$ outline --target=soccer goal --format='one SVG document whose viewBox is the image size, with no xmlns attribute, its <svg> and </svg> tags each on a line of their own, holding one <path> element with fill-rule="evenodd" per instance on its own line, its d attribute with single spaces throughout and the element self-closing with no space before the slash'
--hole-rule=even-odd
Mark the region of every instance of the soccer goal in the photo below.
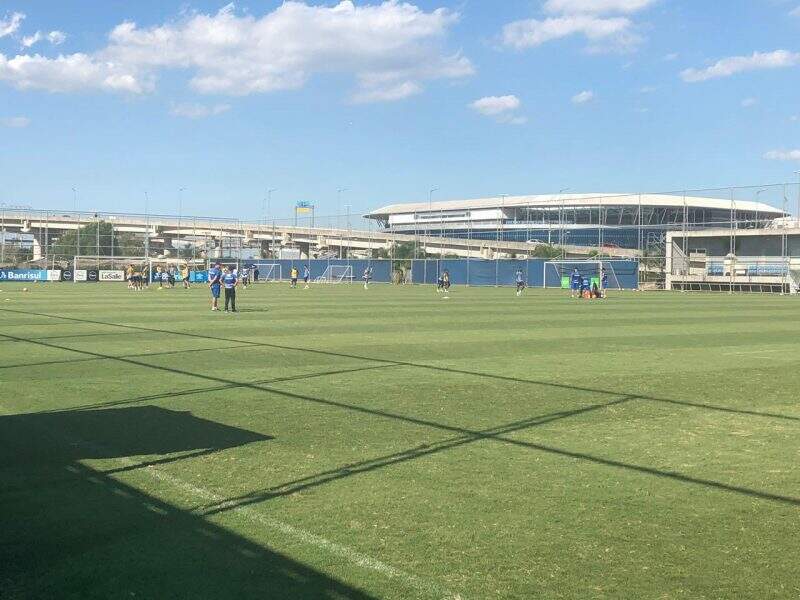
<svg viewBox="0 0 800 600">
<path fill-rule="evenodd" d="M 329 265 L 322 274 L 315 279 L 315 283 L 327 283 L 331 284 L 352 283 L 353 279 L 352 265 Z"/>
<path fill-rule="evenodd" d="M 623 289 L 614 269 L 613 263 L 609 261 L 585 260 L 574 260 L 572 261 L 549 261 L 544 264 L 544 288 L 551 288 L 570 289 L 570 276 L 576 268 L 581 276 L 589 279 L 591 283 L 597 283 L 598 287 L 602 289 L 602 275 L 605 271 L 607 278 L 606 289 Z"/>
<path fill-rule="evenodd" d="M 267 264 L 255 263 L 251 268 L 251 280 L 254 282 L 261 283 L 278 282 L 282 280 L 282 269 L 280 264 L 275 263 Z M 253 272 L 257 267 L 258 271 L 258 278 L 256 281 Z"/>
</svg>

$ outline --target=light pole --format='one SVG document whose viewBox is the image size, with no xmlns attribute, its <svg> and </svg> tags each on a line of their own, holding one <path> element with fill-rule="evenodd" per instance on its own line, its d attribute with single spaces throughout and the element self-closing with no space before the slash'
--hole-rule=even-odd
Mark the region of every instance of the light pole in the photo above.
<svg viewBox="0 0 800 600">
<path fill-rule="evenodd" d="M 80 215 L 78 209 L 78 200 L 77 189 L 74 187 L 72 187 L 74 205 L 74 209 L 76 214 L 77 221 L 76 244 L 76 250 L 75 255 L 80 255 L 80 234 L 81 228 Z"/>
<path fill-rule="evenodd" d="M 264 222 L 266 226 L 271 208 L 271 197 L 273 192 L 278 190 L 275 188 L 271 188 L 266 190 L 266 194 L 264 202 L 265 202 L 264 207 Z"/>
<path fill-rule="evenodd" d="M 149 259 L 149 240 L 150 236 L 149 219 L 149 195 L 147 191 L 144 192 L 145 202 L 145 256 Z"/>
<path fill-rule="evenodd" d="M 429 218 L 427 222 L 428 224 L 426 233 L 429 237 L 431 235 L 430 226 L 430 220 L 432 216 L 432 196 L 434 192 L 439 191 L 439 187 L 434 187 L 429 190 L 429 212 L 428 214 Z"/>
<path fill-rule="evenodd" d="M 558 194 L 558 198 L 560 206 L 559 213 L 559 243 L 563 246 L 564 242 L 563 237 L 563 229 L 564 207 L 564 201 L 563 194 L 572 188 L 564 188 L 559 190 Z M 550 233 L 551 227 L 548 227 L 548 244 L 550 244 Z"/>
<path fill-rule="evenodd" d="M 180 259 L 180 235 L 181 231 L 182 209 L 183 193 L 186 189 L 185 187 L 181 187 L 178 191 L 179 191 L 179 204 L 177 228 L 177 233 L 176 254 L 179 261 Z"/>
<path fill-rule="evenodd" d="M 800 225 L 800 170 L 793 172 L 798 175 L 798 210 L 797 215 L 798 225 Z"/>
<path fill-rule="evenodd" d="M 340 227 L 340 215 L 341 199 L 341 195 L 343 192 L 348 191 L 349 188 L 343 187 L 341 188 L 337 188 L 337 193 L 336 216 L 336 226 L 338 230 Z"/>
</svg>

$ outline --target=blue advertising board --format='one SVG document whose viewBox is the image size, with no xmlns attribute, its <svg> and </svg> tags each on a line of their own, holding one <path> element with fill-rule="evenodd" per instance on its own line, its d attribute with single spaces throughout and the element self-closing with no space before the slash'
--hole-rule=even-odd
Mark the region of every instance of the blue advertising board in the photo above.
<svg viewBox="0 0 800 600">
<path fill-rule="evenodd" d="M 8 270 L 0 270 L 0 281 L 19 281 L 23 282 L 28 281 L 47 281 L 47 270 L 23 269 L 10 269 Z"/>
</svg>

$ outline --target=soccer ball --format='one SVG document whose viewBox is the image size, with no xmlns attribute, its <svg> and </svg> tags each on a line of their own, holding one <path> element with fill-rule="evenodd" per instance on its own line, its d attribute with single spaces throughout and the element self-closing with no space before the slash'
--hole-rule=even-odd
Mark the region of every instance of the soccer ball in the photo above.
<svg viewBox="0 0 800 600">
<path fill-rule="evenodd" d="M 27 287 L 23 287 L 22 291 L 24 292 L 28 292 L 28 288 Z"/>
</svg>

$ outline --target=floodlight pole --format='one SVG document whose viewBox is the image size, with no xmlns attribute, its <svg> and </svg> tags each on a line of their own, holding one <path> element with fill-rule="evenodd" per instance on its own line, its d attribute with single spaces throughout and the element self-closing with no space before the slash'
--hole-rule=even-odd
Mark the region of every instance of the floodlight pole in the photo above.
<svg viewBox="0 0 800 600">
<path fill-rule="evenodd" d="M 178 189 L 179 195 L 178 217 L 177 226 L 177 235 L 176 254 L 179 262 L 180 260 L 180 239 L 181 229 L 182 211 L 183 193 L 186 189 L 184 186 Z"/>
<path fill-rule="evenodd" d="M 264 210 L 264 223 L 266 227 L 269 218 L 269 214 L 271 210 L 271 197 L 273 192 L 278 190 L 275 188 L 271 188 L 266 191 Z"/>
<path fill-rule="evenodd" d="M 149 195 L 147 191 L 144 191 L 145 203 L 145 256 L 149 258 L 149 241 L 150 237 L 149 214 Z"/>
<path fill-rule="evenodd" d="M 77 221 L 76 240 L 76 248 L 75 255 L 80 255 L 80 231 L 81 227 L 80 220 L 80 215 L 78 209 L 78 199 L 76 187 L 72 187 L 74 205 L 74 209 L 76 214 Z"/>
<path fill-rule="evenodd" d="M 793 172 L 798 175 L 798 208 L 797 215 L 798 225 L 800 225 L 800 170 Z"/>
<path fill-rule="evenodd" d="M 434 192 L 439 191 L 439 187 L 432 187 L 429 191 L 429 210 L 428 215 L 429 213 L 429 218 L 427 222 L 428 224 L 426 233 L 428 237 L 431 237 L 430 224 L 430 217 L 432 214 L 432 196 Z"/>
</svg>

